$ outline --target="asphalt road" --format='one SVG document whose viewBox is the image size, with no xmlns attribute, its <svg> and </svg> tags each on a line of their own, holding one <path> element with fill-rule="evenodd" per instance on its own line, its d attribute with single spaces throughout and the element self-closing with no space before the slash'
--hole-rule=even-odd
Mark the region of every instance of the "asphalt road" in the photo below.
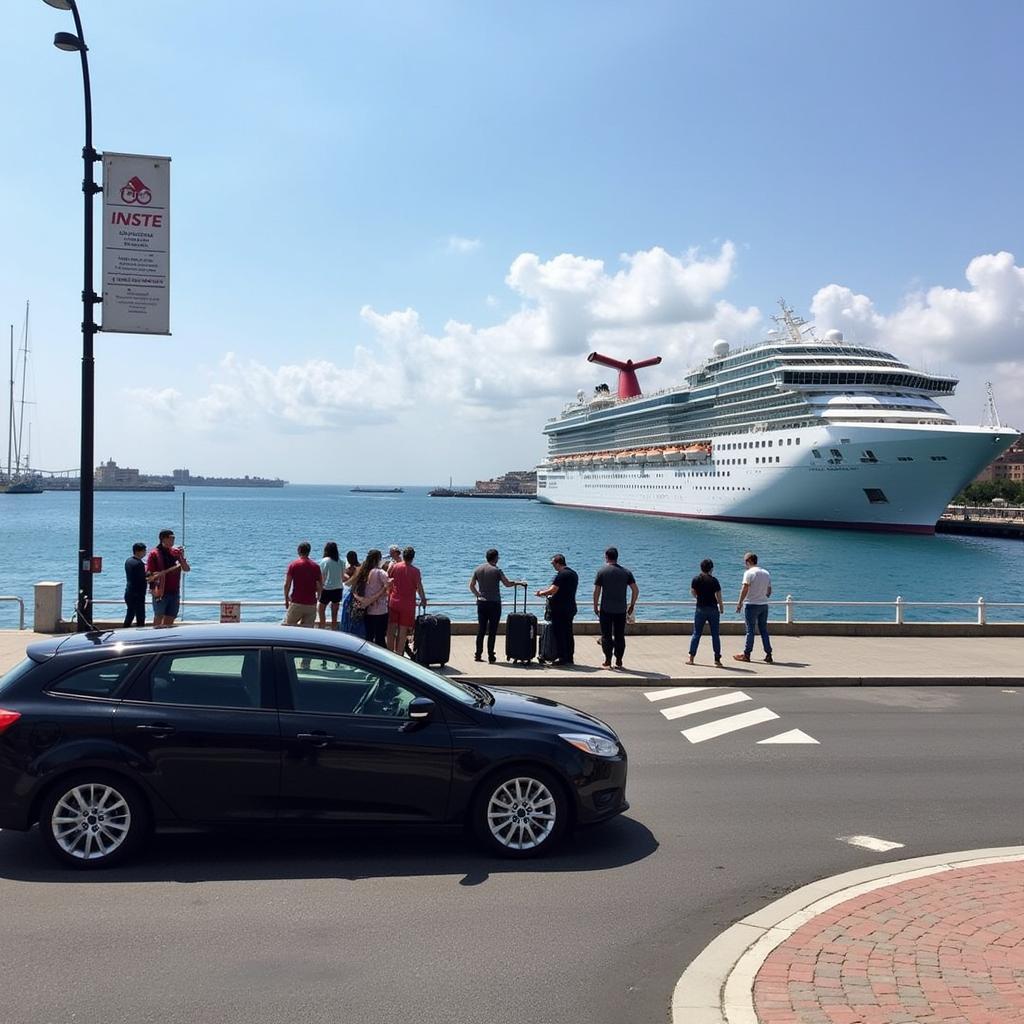
<svg viewBox="0 0 1024 1024">
<path fill-rule="evenodd" d="M 667 719 L 660 710 L 707 698 L 703 692 L 651 702 L 638 689 L 545 689 L 543 695 L 585 707 L 617 728 L 631 756 L 629 815 L 576 837 L 557 856 L 521 865 L 485 859 L 458 834 L 335 832 L 325 835 L 166 836 L 155 839 L 144 861 L 112 872 L 79 875 L 51 868 L 34 835 L 0 832 L 0 966 L 4 1024 L 177 1024 L 183 1022 L 381 1024 L 665 1022 L 672 988 L 683 967 L 724 927 L 795 887 L 836 872 L 904 857 L 1019 843 L 1024 833 L 1024 688 L 756 689 L 744 703 Z M 694 743 L 680 732 L 728 716 L 768 708 L 778 718 Z M 837 836 L 866 835 L 905 844 L 884 854 L 852 846 Z M 819 741 L 794 745 L 757 742 L 796 729 Z"/>
</svg>

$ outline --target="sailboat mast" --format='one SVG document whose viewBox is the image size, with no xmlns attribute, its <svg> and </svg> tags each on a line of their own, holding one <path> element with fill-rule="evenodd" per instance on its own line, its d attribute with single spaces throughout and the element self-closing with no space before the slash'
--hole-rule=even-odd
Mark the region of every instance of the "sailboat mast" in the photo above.
<svg viewBox="0 0 1024 1024">
<path fill-rule="evenodd" d="M 25 391 L 26 384 L 29 336 L 29 303 L 27 299 L 22 347 L 22 361 L 21 365 L 22 373 L 20 403 L 19 422 L 15 446 L 15 461 L 16 469 L 20 466 L 22 471 L 29 467 L 21 465 L 21 450 L 24 435 Z"/>
<path fill-rule="evenodd" d="M 7 479 L 10 483 L 12 468 L 12 451 L 14 427 L 14 340 L 13 335 L 14 325 L 10 324 L 10 369 L 9 392 L 8 443 L 7 468 Z"/>
</svg>

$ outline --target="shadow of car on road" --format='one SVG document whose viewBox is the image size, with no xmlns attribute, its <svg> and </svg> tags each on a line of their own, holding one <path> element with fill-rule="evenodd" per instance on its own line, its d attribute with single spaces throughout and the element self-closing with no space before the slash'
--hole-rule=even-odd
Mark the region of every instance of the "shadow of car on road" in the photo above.
<svg viewBox="0 0 1024 1024">
<path fill-rule="evenodd" d="M 44 856 L 36 832 L 0 832 L 0 880 L 43 883 L 81 884 L 321 879 L 355 880 L 387 877 L 458 876 L 460 886 L 484 885 L 492 875 L 602 871 L 629 866 L 653 854 L 660 845 L 649 829 L 638 821 L 625 816 L 570 834 L 554 852 L 536 859 L 518 860 L 486 856 L 460 829 L 448 827 L 332 826 L 283 830 L 268 828 L 182 834 L 167 833 L 153 836 L 139 858 L 125 865 L 91 871 L 61 868 Z"/>
</svg>

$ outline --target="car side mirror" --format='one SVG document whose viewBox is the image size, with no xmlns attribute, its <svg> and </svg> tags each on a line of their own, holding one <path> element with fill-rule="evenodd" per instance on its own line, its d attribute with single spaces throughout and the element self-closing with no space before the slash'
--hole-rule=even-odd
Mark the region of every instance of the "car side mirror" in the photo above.
<svg viewBox="0 0 1024 1024">
<path fill-rule="evenodd" d="M 408 706 L 409 721 L 403 727 L 403 731 L 413 731 L 428 724 L 434 716 L 436 709 L 436 703 L 428 697 L 415 697 Z"/>
</svg>

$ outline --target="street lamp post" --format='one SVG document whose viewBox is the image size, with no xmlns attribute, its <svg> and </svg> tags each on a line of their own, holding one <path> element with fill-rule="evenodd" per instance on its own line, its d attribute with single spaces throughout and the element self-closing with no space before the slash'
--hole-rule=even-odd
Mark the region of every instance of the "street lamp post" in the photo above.
<svg viewBox="0 0 1024 1024">
<path fill-rule="evenodd" d="M 73 12 L 76 34 L 61 32 L 55 34 L 54 45 L 61 50 L 80 53 L 83 80 L 85 119 L 85 144 L 82 151 L 84 172 L 82 186 L 84 205 L 83 238 L 84 254 L 82 302 L 83 306 L 82 333 L 83 340 L 81 402 L 80 490 L 79 513 L 78 592 L 75 609 L 77 630 L 81 632 L 91 628 L 93 589 L 92 565 L 94 522 L 94 495 L 93 462 L 94 440 L 94 338 L 97 328 L 94 318 L 94 306 L 102 299 L 93 291 L 93 197 L 103 188 L 95 184 L 94 165 L 100 158 L 92 145 L 92 123 L 91 92 L 86 44 L 76 0 L 43 0 L 52 7 Z"/>
</svg>

